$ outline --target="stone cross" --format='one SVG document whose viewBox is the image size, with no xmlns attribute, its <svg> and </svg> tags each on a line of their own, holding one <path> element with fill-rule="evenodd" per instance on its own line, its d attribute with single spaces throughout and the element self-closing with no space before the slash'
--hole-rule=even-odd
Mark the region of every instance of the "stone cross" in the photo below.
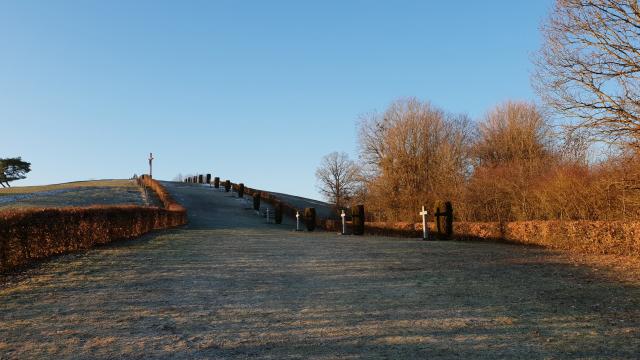
<svg viewBox="0 0 640 360">
<path fill-rule="evenodd" d="M 344 210 L 342 210 L 340 215 L 342 220 L 342 234 L 343 236 L 346 232 L 346 230 L 345 219 L 346 215 Z"/>
<path fill-rule="evenodd" d="M 154 159 L 152 153 L 150 153 L 149 157 L 148 161 L 149 159 L 149 175 L 151 179 L 152 177 L 152 162 Z"/>
<path fill-rule="evenodd" d="M 426 207 L 422 206 L 422 211 L 418 214 L 422 216 L 423 224 L 423 240 L 428 240 L 428 231 L 426 219 L 428 212 L 425 208 Z"/>
</svg>

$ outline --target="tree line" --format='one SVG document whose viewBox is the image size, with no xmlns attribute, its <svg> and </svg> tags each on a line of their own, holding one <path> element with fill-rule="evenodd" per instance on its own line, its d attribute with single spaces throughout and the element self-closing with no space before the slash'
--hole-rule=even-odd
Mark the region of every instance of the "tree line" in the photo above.
<svg viewBox="0 0 640 360">
<path fill-rule="evenodd" d="M 636 1 L 592 0 L 558 0 L 542 30 L 546 41 L 535 59 L 536 69 L 532 82 L 542 100 L 541 104 L 519 101 L 508 101 L 498 104 L 481 119 L 474 121 L 464 114 L 452 114 L 416 97 L 395 100 L 386 110 L 363 115 L 358 121 L 359 156 L 357 161 L 350 160 L 345 153 L 331 153 L 324 158 L 316 173 L 322 194 L 339 208 L 360 202 L 367 206 L 370 221 L 409 221 L 417 218 L 417 210 L 423 205 L 429 206 L 438 200 L 453 201 L 457 220 L 478 221 L 549 220 L 556 219 L 579 220 L 610 220 L 636 218 L 640 215 L 640 84 L 640 11 Z M 607 153 L 594 155 L 594 142 L 598 149 L 607 149 Z"/>
</svg>

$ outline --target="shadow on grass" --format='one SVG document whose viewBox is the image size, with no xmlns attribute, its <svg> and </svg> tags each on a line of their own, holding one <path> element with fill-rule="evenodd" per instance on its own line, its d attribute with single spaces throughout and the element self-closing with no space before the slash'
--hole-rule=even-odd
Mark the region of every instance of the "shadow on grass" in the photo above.
<svg viewBox="0 0 640 360">
<path fill-rule="evenodd" d="M 275 226 L 253 226 L 254 220 L 234 199 L 185 190 L 178 194 L 188 200 L 193 223 L 186 227 L 146 235 L 139 239 L 103 246 L 82 256 L 58 259 L 30 282 L 4 290 L 0 299 L 0 351 L 9 357 L 190 358 L 341 358 L 635 358 L 640 351 L 640 287 L 613 281 L 596 269 L 576 265 L 557 253 L 534 247 L 510 246 L 484 241 L 403 241 L 381 237 L 345 237 L 266 230 Z M 230 223 L 220 215 L 235 215 Z"/>
<path fill-rule="evenodd" d="M 26 355 L 20 346 L 30 342 L 33 355 L 108 357 L 162 357 L 213 358 L 217 357 L 328 358 L 411 358 L 422 357 L 465 358 L 530 358 L 553 357 L 574 358 L 635 357 L 640 347 L 639 287 L 601 280 L 593 269 L 574 266 L 541 249 L 508 247 L 490 243 L 426 242 L 401 242 L 388 239 L 284 237 L 280 234 L 229 230 L 177 230 L 168 231 L 154 244 L 143 238 L 122 244 L 110 244 L 86 259 L 61 259 L 51 278 L 42 279 L 44 285 L 20 290 L 3 299 L 3 327 L 0 332 L 15 356 Z M 33 327 L 29 333 L 19 332 L 25 324 Z M 73 339 L 80 339 L 77 345 L 66 344 Z M 88 346 L 109 341 L 108 346 Z M 29 300 L 29 311 L 20 306 Z"/>
</svg>

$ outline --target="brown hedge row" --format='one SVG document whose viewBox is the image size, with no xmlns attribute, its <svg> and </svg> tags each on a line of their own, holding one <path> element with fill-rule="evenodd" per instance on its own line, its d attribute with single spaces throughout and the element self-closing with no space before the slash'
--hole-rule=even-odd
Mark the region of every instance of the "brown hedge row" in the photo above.
<svg viewBox="0 0 640 360">
<path fill-rule="evenodd" d="M 548 248 L 579 252 L 589 254 L 600 254 L 640 256 L 640 221 L 518 221 L 509 223 L 489 222 L 454 222 L 454 230 L 453 239 L 471 241 L 486 240 L 543 246 Z M 400 222 L 366 222 L 365 233 L 372 235 L 422 238 L 422 223 Z M 294 217 L 298 209 L 279 199 L 274 195 L 261 190 L 261 199 L 272 204 L 282 202 L 285 214 Z M 341 220 L 317 218 L 318 228 L 328 231 L 341 231 Z M 257 190 L 245 187 L 245 194 L 252 196 Z M 430 238 L 436 238 L 437 234 L 430 230 Z M 434 223 L 428 223 L 429 229 L 434 229 Z M 351 229 L 351 223 L 347 221 L 347 227 Z"/>
<path fill-rule="evenodd" d="M 489 222 L 455 222 L 453 239 L 472 241 L 482 240 L 503 241 L 514 243 L 542 246 L 549 248 L 592 254 L 626 255 L 640 256 L 640 221 L 520 221 L 507 223 Z M 398 222 L 400 223 L 368 222 L 365 228 L 367 234 L 374 235 L 411 237 L 422 238 L 422 223 Z M 339 231 L 341 226 L 340 221 L 332 220 L 324 220 L 323 226 L 326 230 Z M 436 234 L 430 231 L 430 237 L 435 238 Z M 433 229 L 435 224 L 429 223 L 429 228 Z"/>
<path fill-rule="evenodd" d="M 54 208 L 9 210 L 0 212 L 0 271 L 5 271 L 50 256 L 89 248 L 98 244 L 104 244 L 114 241 L 134 238 L 153 230 L 168 228 L 185 224 L 187 220 L 185 209 L 173 201 L 166 191 L 157 181 L 148 178 L 139 180 L 139 183 L 154 189 L 166 208 L 134 206 L 99 206 L 72 208 Z"/>
<path fill-rule="evenodd" d="M 139 186 L 147 187 L 154 191 L 162 203 L 164 208 L 168 210 L 177 211 L 187 211 L 180 204 L 176 202 L 161 184 L 157 181 L 145 175 L 142 176 L 136 179 Z M 185 214 L 185 220 L 186 218 L 186 212 Z"/>
<path fill-rule="evenodd" d="M 589 254 L 600 254 L 640 256 L 640 221 L 518 221 L 509 223 L 489 222 L 454 222 L 454 230 L 453 239 L 471 241 L 486 240 L 543 246 L 548 248 L 579 252 Z M 422 223 L 400 222 L 367 222 L 365 228 L 366 234 L 372 235 L 422 238 Z M 261 199 L 272 204 L 281 201 L 285 213 L 294 218 L 298 209 L 279 199 L 274 195 L 261 190 Z M 328 231 L 341 231 L 341 220 L 317 218 L 318 228 Z M 245 187 L 245 194 L 252 196 L 257 190 Z M 430 230 L 430 238 L 436 238 L 437 234 Z M 428 223 L 429 229 L 434 229 L 434 223 Z M 351 229 L 351 223 L 347 221 L 347 228 Z"/>
<path fill-rule="evenodd" d="M 500 224 L 496 222 L 486 223 L 467 223 L 463 222 L 454 224 L 454 230 L 460 239 L 485 239 L 500 240 L 517 243 L 537 245 L 552 248 L 591 254 L 628 255 L 640 256 L 640 222 L 636 221 L 520 221 Z"/>
<path fill-rule="evenodd" d="M 244 194 L 251 197 L 256 193 L 260 194 L 261 201 L 267 202 L 272 205 L 278 203 L 282 204 L 283 214 L 294 218 L 298 209 L 286 202 L 280 199 L 276 196 L 266 191 L 251 188 L 244 186 Z M 232 189 L 236 192 L 240 186 L 238 184 L 232 183 Z"/>
</svg>

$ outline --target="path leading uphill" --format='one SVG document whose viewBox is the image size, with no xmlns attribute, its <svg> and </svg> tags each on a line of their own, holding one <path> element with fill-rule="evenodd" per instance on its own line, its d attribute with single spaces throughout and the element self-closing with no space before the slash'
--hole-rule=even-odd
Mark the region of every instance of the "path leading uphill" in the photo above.
<svg viewBox="0 0 640 360">
<path fill-rule="evenodd" d="M 279 226 L 266 223 L 248 208 L 249 203 L 203 186 L 169 183 L 169 189 L 189 210 L 190 226 L 44 262 L 0 287 L 0 358 L 234 358 L 470 358 L 603 358 L 636 358 L 640 351 L 640 291 L 637 284 L 612 281 L 593 269 L 573 265 L 561 256 L 539 249 L 490 243 L 436 242 L 376 237 L 343 237 L 330 233 L 294 233 L 292 222 Z"/>
</svg>

